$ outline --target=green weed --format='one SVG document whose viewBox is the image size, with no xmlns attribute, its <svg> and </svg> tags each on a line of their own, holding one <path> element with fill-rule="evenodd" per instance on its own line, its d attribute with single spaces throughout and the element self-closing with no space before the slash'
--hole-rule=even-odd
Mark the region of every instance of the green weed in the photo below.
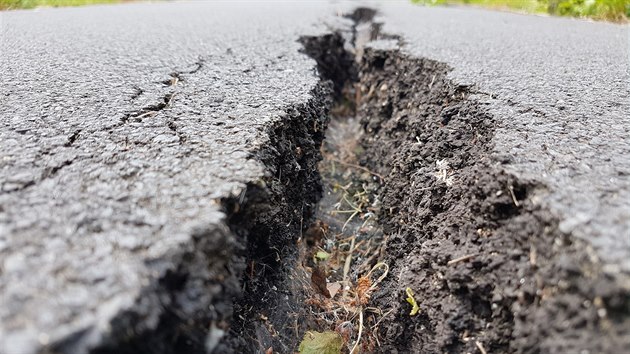
<svg viewBox="0 0 630 354">
<path fill-rule="evenodd" d="M 108 3 L 114 3 L 121 2 L 121 0 L 0 0 L 0 10 L 15 9 L 27 9 L 44 6 L 47 7 L 74 6 Z"/>
<path fill-rule="evenodd" d="M 619 22 L 626 22 L 630 16 L 630 0 L 410 0 L 414 3 L 428 5 L 461 4 L 466 4 L 494 8 L 511 9 L 533 13 L 546 13 L 561 16 L 582 17 Z"/>
</svg>

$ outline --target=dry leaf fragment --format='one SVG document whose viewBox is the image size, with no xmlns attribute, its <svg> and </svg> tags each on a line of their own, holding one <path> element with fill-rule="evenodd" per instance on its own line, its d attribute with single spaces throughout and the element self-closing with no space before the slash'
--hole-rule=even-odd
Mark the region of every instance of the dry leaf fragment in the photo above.
<svg viewBox="0 0 630 354">
<path fill-rule="evenodd" d="M 307 331 L 298 349 L 300 354 L 341 354 L 342 352 L 343 341 L 341 335 L 333 331 L 326 331 L 322 333 L 311 331 Z"/>
<path fill-rule="evenodd" d="M 334 298 L 337 293 L 338 293 L 342 286 L 341 285 L 339 282 L 332 282 L 334 283 L 329 283 L 327 286 L 328 291 L 329 291 L 331 299 L 332 298 Z"/>
<path fill-rule="evenodd" d="M 369 277 L 363 276 L 358 279 L 357 283 L 356 292 L 359 305 L 365 305 L 369 302 L 370 294 L 369 294 L 372 283 Z"/>
</svg>

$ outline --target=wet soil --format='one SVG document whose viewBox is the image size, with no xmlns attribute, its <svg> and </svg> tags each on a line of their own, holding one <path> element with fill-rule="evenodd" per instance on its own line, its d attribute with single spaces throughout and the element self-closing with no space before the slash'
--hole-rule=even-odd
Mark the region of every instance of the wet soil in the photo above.
<svg viewBox="0 0 630 354">
<path fill-rule="evenodd" d="M 364 165 L 386 177 L 378 193 L 382 203 L 379 220 L 388 238 L 385 261 L 390 264 L 391 275 L 372 298 L 374 306 L 394 311 L 379 325 L 382 342 L 379 352 L 423 353 L 570 352 L 619 352 L 630 348 L 629 295 L 601 271 L 596 259 L 586 246 L 559 232 L 556 219 L 537 205 L 537 191 L 545 188 L 534 181 L 523 181 L 501 171 L 501 165 L 490 157 L 495 118 L 486 113 L 482 105 L 470 98 L 471 88 L 453 85 L 446 77 L 449 68 L 438 62 L 407 57 L 399 52 L 367 50 L 359 71 L 361 95 L 358 113 L 365 131 L 362 140 Z M 406 287 L 412 287 L 421 310 L 417 316 L 410 316 L 404 293 Z"/>
<path fill-rule="evenodd" d="M 361 126 L 355 117 L 333 115 L 322 150 L 323 159 L 319 165 L 324 191 L 322 198 L 317 205 L 314 222 L 304 235 L 305 247 L 301 263 L 307 270 L 306 274 L 311 274 L 312 288 L 306 302 L 309 307 L 306 317 L 314 320 L 310 331 L 336 331 L 341 335 L 348 353 L 356 347 L 359 352 L 371 352 L 378 344 L 377 332 L 372 330 L 383 314 L 380 309 L 368 306 L 370 296 L 389 274 L 388 265 L 379 261 L 384 257 L 385 236 L 376 219 L 380 203 L 376 195 L 383 177 L 359 164 L 358 158 L 362 151 L 359 141 Z M 319 271 L 323 279 L 314 278 Z M 343 106 L 340 111 L 348 111 Z"/>
<path fill-rule="evenodd" d="M 558 221 L 539 204 L 546 187 L 534 180 L 523 180 L 504 172 L 502 162 L 491 157 L 496 120 L 473 96 L 476 88 L 456 85 L 447 78 L 450 68 L 441 62 L 409 57 L 398 50 L 381 50 L 360 47 L 367 40 L 396 37 L 379 34 L 380 25 L 365 26 L 376 13 L 362 9 L 348 16 L 355 21 L 350 42 L 356 47 L 349 52 L 342 33 L 300 38 L 305 53 L 317 61 L 323 85 L 330 86 L 331 120 L 321 151 L 322 131 L 300 123 L 300 111 L 316 110 L 306 117 L 322 115 L 323 111 L 307 107 L 298 112 L 288 131 L 275 133 L 280 150 L 267 155 L 269 165 L 278 167 L 264 187 L 251 186 L 243 200 L 230 203 L 232 229 L 249 241 L 244 254 L 244 296 L 237 301 L 230 333 L 215 352 L 294 353 L 306 331 L 333 331 L 343 338 L 344 352 L 417 353 L 618 353 L 630 349 L 630 292 L 604 273 L 590 247 L 558 231 Z M 420 310 L 412 315 L 407 290 L 411 290 Z M 361 23 L 368 32 L 356 30 Z M 318 120 L 325 126 L 328 118 Z M 296 135 L 301 143 L 292 142 Z"/>
<path fill-rule="evenodd" d="M 237 265 L 242 276 L 240 293 L 235 294 L 233 307 L 224 310 L 232 314 L 229 322 L 224 320 L 218 324 L 219 333 L 214 353 L 251 353 L 266 352 L 270 347 L 275 352 L 290 352 L 298 345 L 296 333 L 304 330 L 308 323 L 298 323 L 297 318 L 303 309 L 304 295 L 302 289 L 293 279 L 293 273 L 298 257 L 298 242 L 304 228 L 312 218 L 314 207 L 322 192 L 320 177 L 316 172 L 318 163 L 321 159 L 320 149 L 328 122 L 333 88 L 332 83 L 323 80 L 312 93 L 312 99 L 307 103 L 287 110 L 284 117 L 271 127 L 268 133 L 272 141 L 255 156 L 267 167 L 266 177 L 256 183 L 250 184 L 238 198 L 223 201 L 231 230 L 242 242 L 239 258 L 232 261 Z"/>
</svg>

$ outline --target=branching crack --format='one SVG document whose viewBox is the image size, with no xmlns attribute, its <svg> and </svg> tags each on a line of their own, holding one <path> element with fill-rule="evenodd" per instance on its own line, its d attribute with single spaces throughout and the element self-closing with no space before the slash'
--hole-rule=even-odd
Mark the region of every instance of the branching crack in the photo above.
<svg viewBox="0 0 630 354">
<path fill-rule="evenodd" d="M 179 143 L 182 144 L 184 144 L 185 143 L 187 139 L 186 135 L 181 132 L 178 127 L 176 122 L 174 120 L 170 120 L 167 124 L 168 128 L 176 134 L 179 139 Z"/>
<path fill-rule="evenodd" d="M 136 99 L 144 93 L 144 90 L 138 86 L 135 86 L 133 87 L 134 91 L 132 95 L 131 94 L 131 99 L 134 100 Z"/>
<path fill-rule="evenodd" d="M 179 73 L 190 74 L 194 74 L 196 73 L 204 67 L 206 60 L 205 58 L 201 57 L 199 57 L 198 61 L 193 64 L 194 68 L 188 71 L 181 72 Z"/>
<path fill-rule="evenodd" d="M 69 147 L 73 145 L 74 143 L 78 138 L 81 131 L 82 130 L 78 129 L 72 134 L 68 137 L 67 141 L 64 145 L 64 147 Z"/>
<path fill-rule="evenodd" d="M 206 59 L 200 56 L 197 61 L 191 65 L 193 67 L 188 70 L 177 70 L 170 73 L 168 78 L 160 82 L 165 88 L 169 88 L 169 92 L 165 94 L 159 102 L 141 108 L 135 111 L 130 112 L 121 117 L 121 121 L 124 125 L 130 121 L 141 122 L 143 118 L 150 117 L 167 108 L 170 107 L 177 92 L 176 89 L 177 85 L 185 81 L 184 76 L 194 74 L 200 71 L 204 66 Z M 142 88 L 135 86 L 135 93 L 131 96 L 132 100 L 137 98 L 145 92 Z M 170 123 L 168 128 L 172 129 Z"/>
<path fill-rule="evenodd" d="M 66 167 L 71 165 L 74 161 L 75 160 L 67 160 L 62 163 L 56 166 L 44 169 L 40 178 L 40 180 L 42 180 L 53 177 L 55 175 L 61 170 Z"/>
<path fill-rule="evenodd" d="M 178 72 L 173 72 L 168 75 L 171 76 L 167 79 L 162 81 L 162 84 L 166 86 L 176 86 L 181 80 L 182 82 L 181 74 Z"/>
<path fill-rule="evenodd" d="M 175 95 L 174 91 L 162 96 L 162 101 L 156 104 L 149 105 L 144 107 L 137 111 L 133 112 L 127 114 L 121 118 L 121 122 L 126 123 L 132 120 L 136 122 L 141 122 L 143 118 L 152 116 L 156 114 L 162 110 L 170 106 L 172 102 Z"/>
</svg>

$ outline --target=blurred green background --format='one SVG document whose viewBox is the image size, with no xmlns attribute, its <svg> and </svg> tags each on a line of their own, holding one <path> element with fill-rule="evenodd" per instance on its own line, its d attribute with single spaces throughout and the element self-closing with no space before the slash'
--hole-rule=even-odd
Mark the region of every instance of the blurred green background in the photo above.
<svg viewBox="0 0 630 354">
<path fill-rule="evenodd" d="M 561 16 L 586 17 L 601 20 L 624 22 L 630 18 L 630 0 L 412 0 L 413 3 L 431 5 L 458 4 L 467 4 L 493 8 L 524 11 L 530 13 L 544 13 Z"/>
<path fill-rule="evenodd" d="M 38 7 L 43 6 L 53 7 L 64 6 L 75 6 L 95 4 L 104 3 L 111 3 L 122 2 L 119 0 L 0 0 L 0 10 L 13 9 L 26 9 Z"/>
<path fill-rule="evenodd" d="M 468 4 L 477 6 L 522 11 L 532 13 L 546 13 L 561 16 L 584 17 L 602 20 L 625 22 L 630 18 L 630 0 L 410 0 L 414 3 L 428 5 Z M 126 0 L 0 0 L 0 9 L 11 9 L 32 8 L 40 6 L 74 6 L 101 3 L 111 3 L 120 2 Z"/>
</svg>

